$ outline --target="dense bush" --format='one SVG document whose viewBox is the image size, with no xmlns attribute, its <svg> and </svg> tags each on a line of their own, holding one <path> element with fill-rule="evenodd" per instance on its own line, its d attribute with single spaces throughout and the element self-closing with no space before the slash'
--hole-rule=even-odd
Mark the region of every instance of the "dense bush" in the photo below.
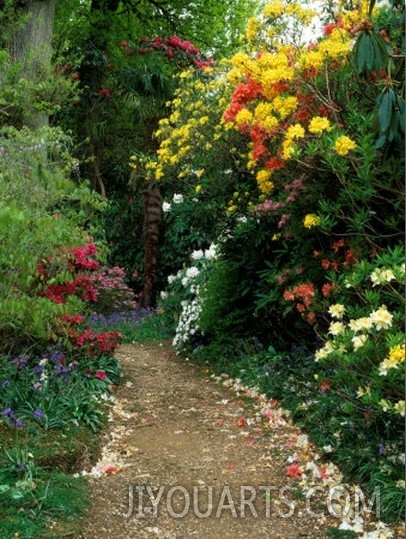
<svg viewBox="0 0 406 539">
<path fill-rule="evenodd" d="M 199 214 L 216 215 L 216 261 L 198 268 L 197 285 L 174 289 L 172 282 L 164 293 L 163 308 L 179 316 L 175 347 L 192 355 L 216 362 L 231 372 L 245 364 L 247 373 L 256 371 L 267 391 L 289 402 L 289 384 L 299 396 L 291 401 L 294 416 L 304 424 L 317 442 L 334 447 L 334 454 L 349 476 L 372 488 L 376 484 L 385 485 L 388 519 L 401 515 L 404 453 L 402 449 L 404 408 L 403 386 L 404 338 L 403 286 L 405 281 L 403 240 L 404 228 L 404 53 L 402 33 L 404 7 L 396 2 L 377 10 L 372 3 L 340 11 L 312 44 L 300 43 L 300 30 L 310 22 L 311 12 L 296 4 L 279 2 L 266 5 L 262 17 L 249 20 L 245 46 L 227 65 L 212 71 L 212 85 L 184 87 L 173 102 L 173 112 L 157 134 L 163 139 L 156 160 L 146 165 L 152 177 L 183 199 L 183 211 L 190 207 L 189 223 Z M 181 282 L 193 268 L 185 257 L 176 282 Z M 304 350 L 298 365 L 293 346 Z M 174 298 L 183 301 L 180 315 Z M 185 236 L 191 247 L 183 252 L 190 252 L 197 247 Z M 211 115 L 206 127 L 205 115 L 209 107 Z M 222 168 L 222 157 L 229 168 L 229 174 Z M 175 232 L 178 223 L 167 221 Z M 369 458 L 358 460 L 363 450 Z M 274 364 L 272 356 L 284 358 Z"/>
</svg>

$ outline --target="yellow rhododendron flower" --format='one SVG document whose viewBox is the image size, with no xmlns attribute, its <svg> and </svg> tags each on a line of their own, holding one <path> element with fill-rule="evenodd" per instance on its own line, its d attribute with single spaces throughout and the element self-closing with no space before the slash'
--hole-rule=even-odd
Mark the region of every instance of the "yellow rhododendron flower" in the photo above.
<svg viewBox="0 0 406 539">
<path fill-rule="evenodd" d="M 268 18 L 281 16 L 284 12 L 285 8 L 283 2 L 279 1 L 275 1 L 265 6 L 263 13 L 264 17 Z"/>
<path fill-rule="evenodd" d="M 391 348 L 389 352 L 389 356 L 382 361 L 379 367 L 379 374 L 382 376 L 386 376 L 388 370 L 393 369 L 398 369 L 399 365 L 405 362 L 405 344 L 399 345 Z"/>
<path fill-rule="evenodd" d="M 304 227 L 309 229 L 311 228 L 319 225 L 321 221 L 321 218 L 318 216 L 314 214 L 307 214 L 304 219 Z"/>
<path fill-rule="evenodd" d="M 291 126 L 287 129 L 286 135 L 286 139 L 288 140 L 292 140 L 302 138 L 305 136 L 305 131 L 303 127 L 299 124 L 298 123 Z"/>
<path fill-rule="evenodd" d="M 235 120 L 237 125 L 251 124 L 253 118 L 253 114 L 247 109 L 245 108 L 243 109 L 237 113 Z"/>
<path fill-rule="evenodd" d="M 252 41 L 253 40 L 257 37 L 258 32 L 261 25 L 260 21 L 256 18 L 250 18 L 248 21 L 246 35 L 248 40 Z"/>
<path fill-rule="evenodd" d="M 343 156 L 347 155 L 350 151 L 356 148 L 356 143 L 348 137 L 346 136 L 341 136 L 335 141 L 334 148 L 338 155 Z"/>
<path fill-rule="evenodd" d="M 309 131 L 314 134 L 320 134 L 324 131 L 329 131 L 331 130 L 331 126 L 330 122 L 328 118 L 316 116 L 316 117 L 312 118 L 312 119 L 309 125 Z"/>
</svg>

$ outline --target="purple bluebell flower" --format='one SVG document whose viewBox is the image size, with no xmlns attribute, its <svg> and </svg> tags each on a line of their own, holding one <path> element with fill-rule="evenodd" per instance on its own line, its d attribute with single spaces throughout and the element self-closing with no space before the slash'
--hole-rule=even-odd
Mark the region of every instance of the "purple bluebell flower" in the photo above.
<svg viewBox="0 0 406 539">
<path fill-rule="evenodd" d="M 18 370 L 22 370 L 27 364 L 30 359 L 30 356 L 28 355 L 21 355 L 11 360 L 11 364 L 12 363 L 17 366 Z"/>
<path fill-rule="evenodd" d="M 36 408 L 33 413 L 33 416 L 36 417 L 36 418 L 41 420 L 42 419 L 44 414 L 43 413 L 41 409 L 40 408 Z"/>
</svg>

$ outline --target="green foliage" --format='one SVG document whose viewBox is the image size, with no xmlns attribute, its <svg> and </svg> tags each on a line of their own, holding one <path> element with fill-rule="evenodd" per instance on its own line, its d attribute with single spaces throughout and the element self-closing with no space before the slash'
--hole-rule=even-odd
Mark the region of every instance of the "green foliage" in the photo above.
<svg viewBox="0 0 406 539">
<path fill-rule="evenodd" d="M 2 340 L 0 347 L 3 352 L 17 347 L 21 344 L 33 344 L 35 339 L 46 340 L 49 335 L 52 319 L 66 311 L 66 307 L 52 302 L 39 295 L 37 267 L 41 261 L 58 257 L 61 245 L 71 246 L 83 243 L 84 236 L 83 227 L 101 207 L 100 200 L 85 187 L 79 188 L 65 175 L 75 164 L 69 154 L 69 139 L 57 129 L 47 129 L 34 135 L 27 130 L 19 131 L 7 127 L 0 134 L 0 146 L 2 153 L 0 168 L 0 184 L 1 190 L 0 211 L 1 247 L 0 264 L 4 278 L 0 286 L 0 321 Z M 59 269 L 59 280 L 67 278 L 67 267 L 62 265 Z M 80 303 L 71 301 L 70 308 L 74 310 L 80 309 Z"/>
<path fill-rule="evenodd" d="M 4 453 L 0 463 L 0 531 L 3 537 L 13 537 L 17 534 L 23 539 L 38 537 L 43 535 L 45 529 L 50 526 L 51 521 L 58 520 L 60 527 L 63 522 L 67 525 L 80 515 L 84 513 L 88 504 L 85 487 L 85 480 L 60 473 L 49 473 L 36 466 L 32 454 L 23 449 Z"/>
</svg>

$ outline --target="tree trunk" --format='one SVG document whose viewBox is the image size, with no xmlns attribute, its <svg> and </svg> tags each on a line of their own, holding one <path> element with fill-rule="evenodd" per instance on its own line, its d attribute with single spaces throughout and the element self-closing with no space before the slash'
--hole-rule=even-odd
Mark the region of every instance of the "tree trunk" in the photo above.
<svg viewBox="0 0 406 539">
<path fill-rule="evenodd" d="M 12 59 L 21 64 L 22 76 L 32 83 L 36 83 L 44 80 L 49 76 L 51 65 L 52 40 L 54 23 L 55 7 L 55 0 L 25 0 L 22 4 L 27 17 L 27 21 L 22 28 L 18 28 L 14 34 L 9 45 L 9 51 Z M 48 125 L 49 117 L 47 113 L 33 110 L 28 110 L 24 119 L 26 125 L 32 129 L 36 129 Z"/>
<path fill-rule="evenodd" d="M 144 276 L 142 305 L 145 307 L 154 305 L 155 297 L 155 292 L 154 288 L 156 277 L 156 273 L 158 266 L 159 242 L 159 229 L 162 211 L 162 197 L 158 188 L 151 188 L 147 186 L 144 192 L 144 225 L 143 236 L 145 249 L 144 268 Z"/>
</svg>

